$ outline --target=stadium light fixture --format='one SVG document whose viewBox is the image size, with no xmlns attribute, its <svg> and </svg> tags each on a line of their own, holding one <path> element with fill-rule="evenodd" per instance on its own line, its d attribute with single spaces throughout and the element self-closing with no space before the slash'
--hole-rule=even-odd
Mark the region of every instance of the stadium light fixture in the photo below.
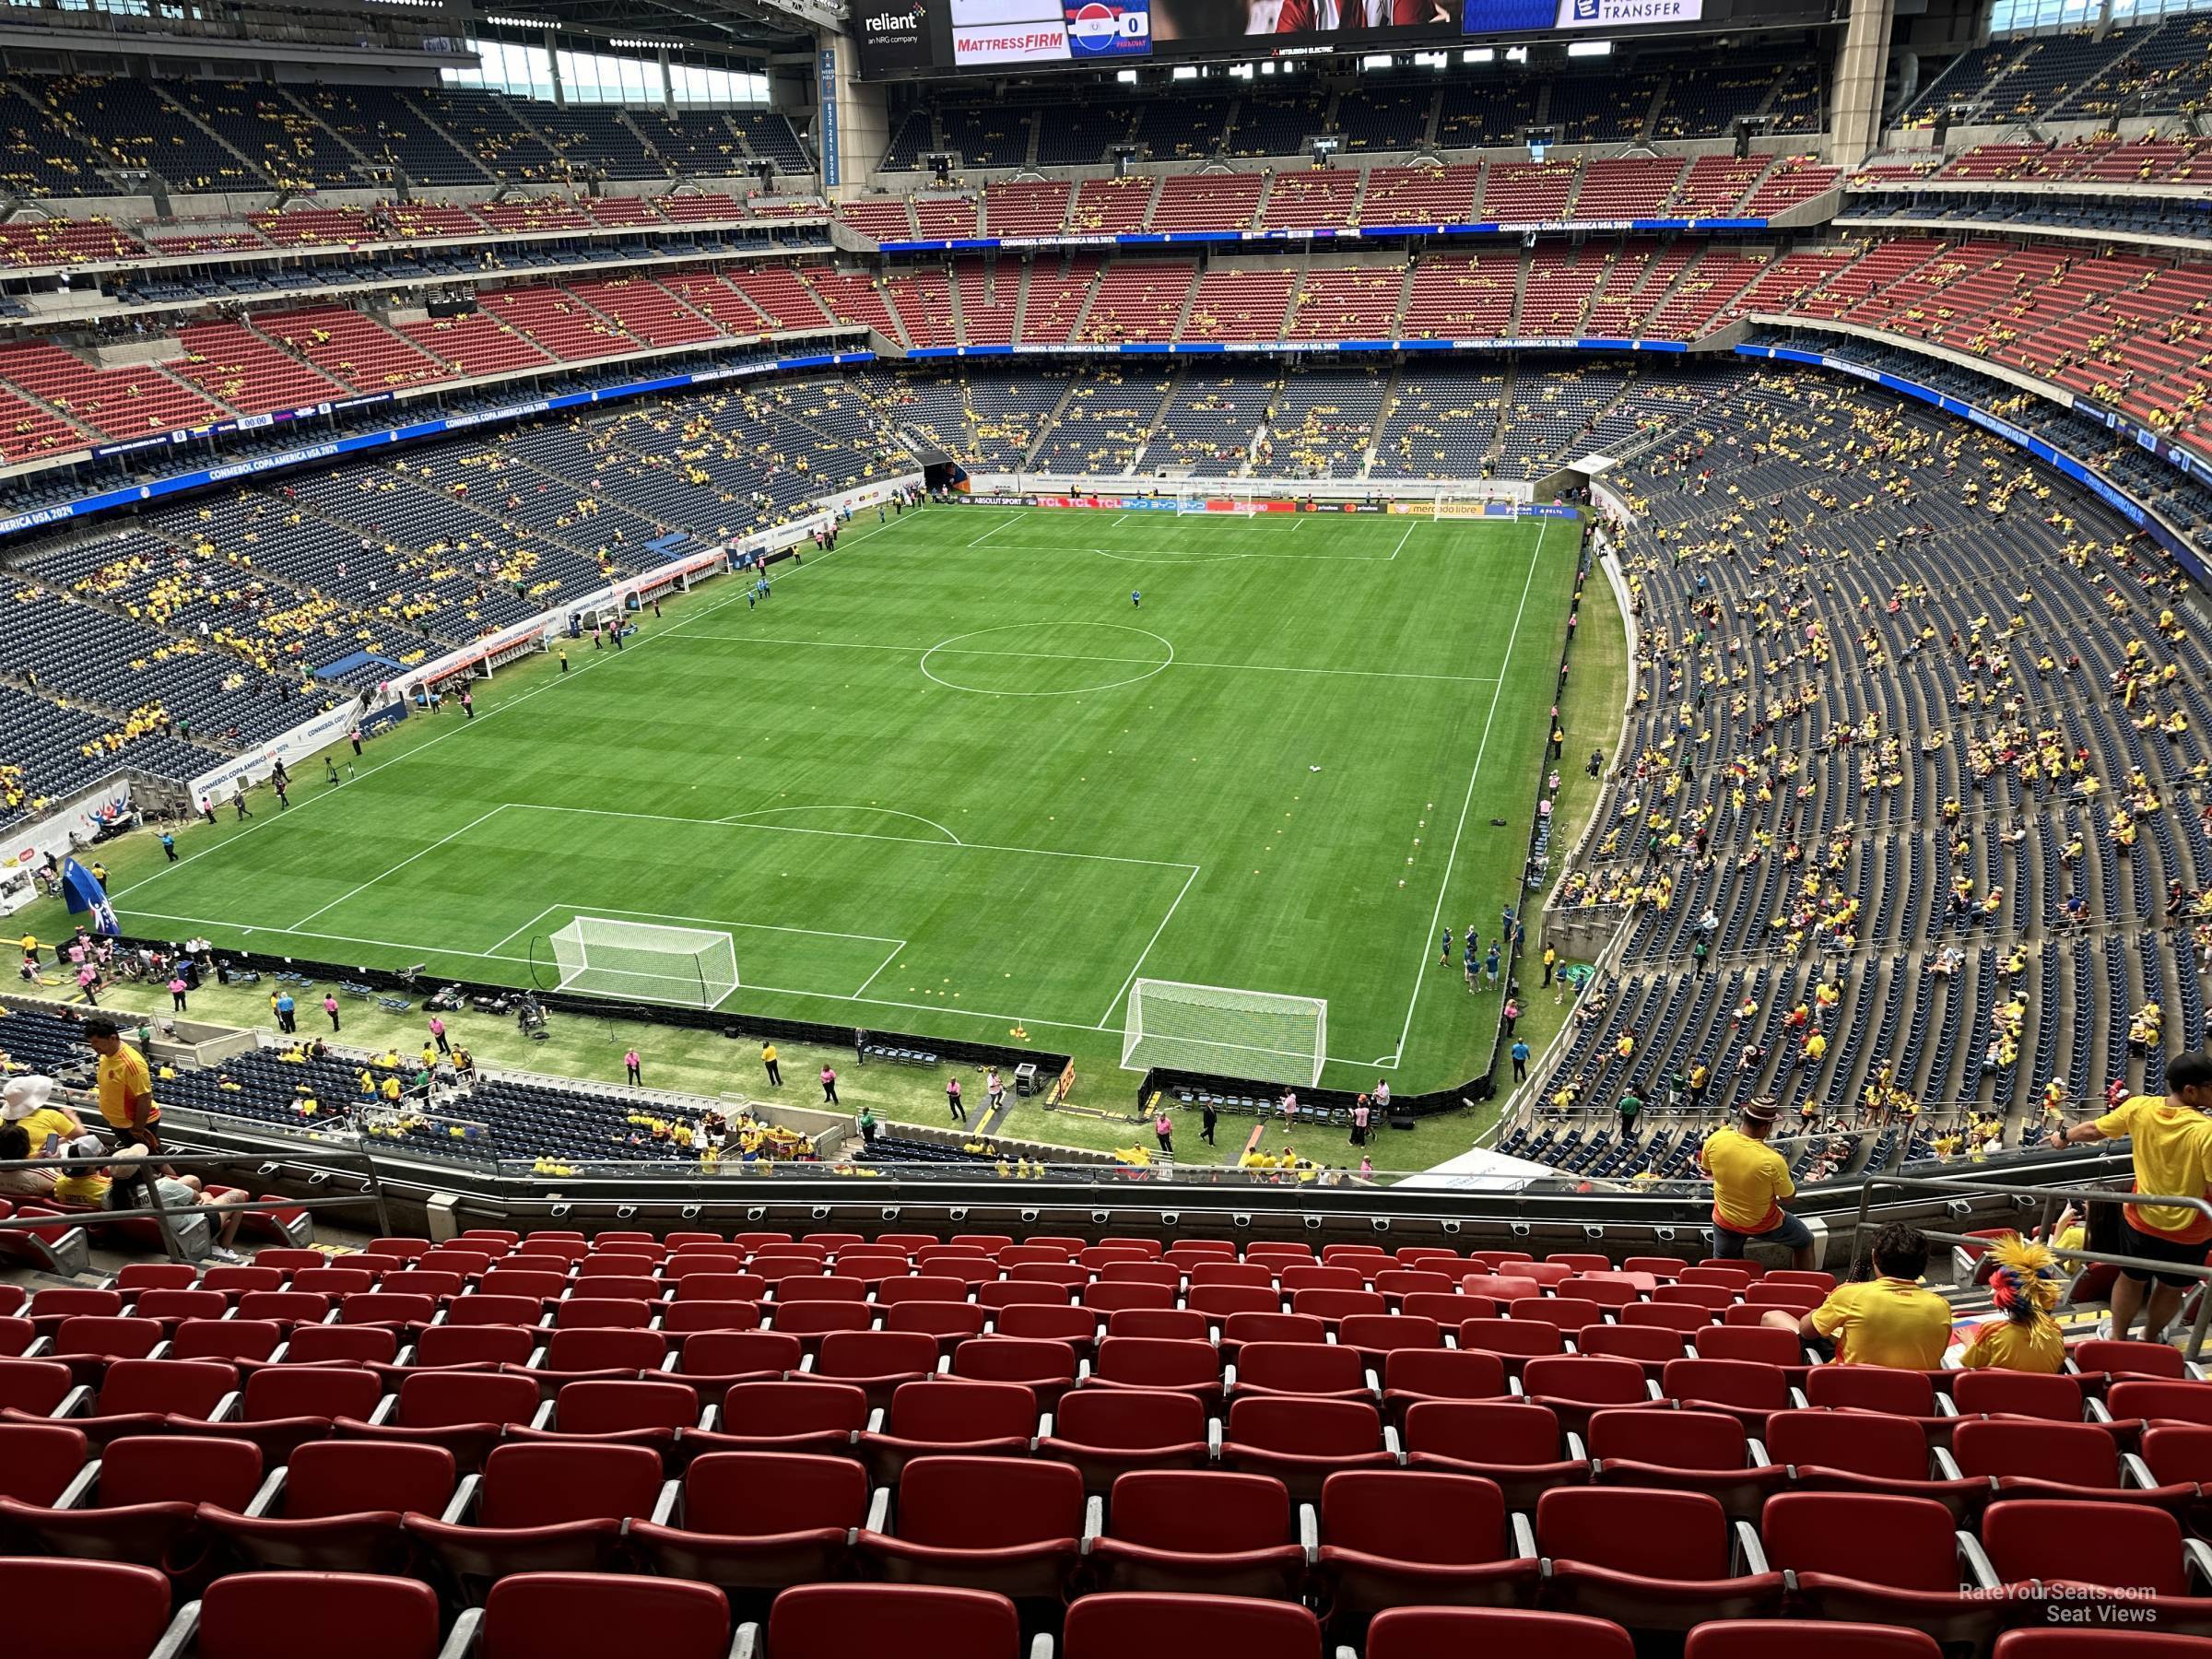
<svg viewBox="0 0 2212 1659">
<path fill-rule="evenodd" d="M 1499 56 L 1495 48 L 1482 47 L 1465 50 L 1462 54 L 1462 63 L 1475 65 L 1486 65 L 1494 64 Z"/>
<path fill-rule="evenodd" d="M 1524 46 L 1513 46 L 1506 49 L 1506 61 L 1525 65 L 1529 60 L 1528 49 Z"/>
<path fill-rule="evenodd" d="M 1116 72 L 1115 78 L 1118 83 L 1133 85 L 1136 84 L 1139 78 L 1137 72 L 1133 69 L 1123 69 Z"/>
<path fill-rule="evenodd" d="M 1568 43 L 1568 57 L 1574 58 L 1602 57 L 1612 55 L 1615 44 L 1609 41 L 1577 41 Z"/>
<path fill-rule="evenodd" d="M 1178 81 L 1195 79 L 1199 77 L 1200 72 L 1197 67 L 1190 65 L 1177 65 L 1171 71 L 1171 78 Z"/>
<path fill-rule="evenodd" d="M 1392 67 L 1394 61 L 1391 54 L 1367 54 L 1359 59 L 1359 68 L 1363 71 L 1375 70 L 1386 70 Z"/>
</svg>

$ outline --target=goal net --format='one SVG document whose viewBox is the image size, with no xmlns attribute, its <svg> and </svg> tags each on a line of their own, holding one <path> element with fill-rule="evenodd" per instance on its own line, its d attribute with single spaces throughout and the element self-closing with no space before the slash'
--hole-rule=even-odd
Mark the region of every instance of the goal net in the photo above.
<svg viewBox="0 0 2212 1659">
<path fill-rule="evenodd" d="M 724 932 L 579 915 L 549 936 L 559 973 L 559 989 L 710 1008 L 717 1006 L 740 987 L 731 935 Z"/>
<path fill-rule="evenodd" d="M 1325 1056 L 1327 1004 L 1324 999 L 1139 978 L 1132 986 L 1125 1015 L 1123 1064 L 1125 1068 L 1170 1067 L 1224 1075 L 1301 1080 L 1310 1087 L 1318 1084 Z"/>
</svg>

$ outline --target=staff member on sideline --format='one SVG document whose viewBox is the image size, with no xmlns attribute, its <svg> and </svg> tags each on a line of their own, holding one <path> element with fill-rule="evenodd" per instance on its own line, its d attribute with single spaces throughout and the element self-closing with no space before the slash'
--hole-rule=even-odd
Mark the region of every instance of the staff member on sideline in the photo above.
<svg viewBox="0 0 2212 1659">
<path fill-rule="evenodd" d="M 85 1029 L 87 1040 L 98 1057 L 96 1075 L 98 1102 L 104 1118 L 125 1140 L 135 1140 L 155 1150 L 160 1149 L 157 1129 L 161 1112 L 152 1098 L 150 1074 L 143 1056 L 122 1042 L 119 1028 L 111 1020 L 89 1020 Z"/>
<path fill-rule="evenodd" d="M 2103 1116 L 2051 1134 L 2046 1144 L 2058 1148 L 2109 1139 L 2132 1138 L 2135 1192 L 2171 1197 L 2212 1196 L 2212 1120 L 2204 1115 L 2212 1103 L 2212 1056 L 2194 1052 L 2171 1058 L 2165 1068 L 2165 1096 L 2130 1096 Z M 2212 1237 L 2212 1218 L 2190 1207 L 2130 1205 L 2125 1211 L 2120 1253 L 2181 1267 L 2203 1265 Z M 2139 1314 L 2146 1314 L 2144 1336 L 2155 1341 L 2178 1312 L 2192 1274 L 2151 1268 L 2122 1268 L 2112 1292 L 2112 1335 L 2126 1340 Z"/>
<path fill-rule="evenodd" d="M 1807 1272 L 1815 1267 L 1815 1241 L 1807 1224 L 1783 1209 L 1781 1201 L 1795 1194 L 1786 1160 L 1765 1143 L 1776 1122 L 1777 1109 L 1771 1098 L 1754 1097 L 1741 1108 L 1740 1128 L 1722 1127 L 1706 1139 L 1700 1161 L 1713 1182 L 1713 1219 L 1716 1258 L 1741 1259 L 1750 1241 L 1777 1244 L 1792 1249 L 1795 1269 Z"/>
<path fill-rule="evenodd" d="M 1762 1315 L 1761 1325 L 1833 1341 L 1836 1363 L 1929 1371 L 1940 1368 L 1952 1337 L 1952 1312 L 1947 1300 L 1918 1284 L 1927 1264 L 1929 1242 L 1919 1230 L 1897 1222 L 1882 1228 L 1873 1242 L 1876 1279 L 1838 1286 L 1818 1308 L 1801 1317 L 1785 1310 L 1772 1310 Z"/>
</svg>

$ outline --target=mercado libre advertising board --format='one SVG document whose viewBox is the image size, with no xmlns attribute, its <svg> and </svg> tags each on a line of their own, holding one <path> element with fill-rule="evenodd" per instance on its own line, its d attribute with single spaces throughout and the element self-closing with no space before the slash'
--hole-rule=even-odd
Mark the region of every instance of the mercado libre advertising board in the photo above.
<svg viewBox="0 0 2212 1659">
<path fill-rule="evenodd" d="M 1125 66 L 1152 58 L 1250 57 L 1371 51 L 1379 45 L 1448 44 L 1470 39 L 1697 29 L 1815 26 L 1833 20 L 1840 0 L 857 0 L 845 29 L 857 44 L 860 73 L 869 79 L 984 69 Z"/>
</svg>

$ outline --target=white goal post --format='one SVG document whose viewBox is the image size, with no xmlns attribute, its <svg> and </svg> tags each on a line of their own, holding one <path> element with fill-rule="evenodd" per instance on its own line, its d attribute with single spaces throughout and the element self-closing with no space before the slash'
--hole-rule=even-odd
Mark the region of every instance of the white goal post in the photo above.
<svg viewBox="0 0 2212 1659">
<path fill-rule="evenodd" d="M 1326 1053 L 1326 1000 L 1311 997 L 1139 978 L 1132 985 L 1125 1013 L 1123 1066 L 1133 1070 L 1160 1066 L 1228 1076 L 1301 1081 L 1311 1088 L 1319 1082 Z"/>
<path fill-rule="evenodd" d="M 728 932 L 641 923 L 579 914 L 549 936 L 559 972 L 559 989 L 707 1008 L 714 1007 L 740 988 L 733 941 Z"/>
</svg>

